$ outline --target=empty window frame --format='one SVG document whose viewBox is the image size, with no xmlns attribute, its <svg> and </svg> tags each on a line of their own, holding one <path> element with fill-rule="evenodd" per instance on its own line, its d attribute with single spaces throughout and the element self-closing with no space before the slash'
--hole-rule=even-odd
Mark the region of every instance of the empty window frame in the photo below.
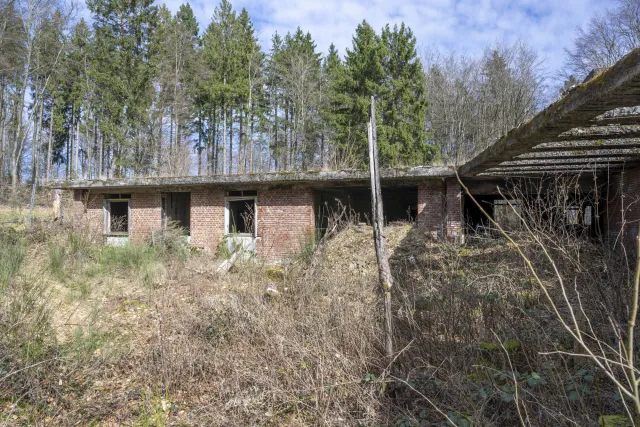
<svg viewBox="0 0 640 427">
<path fill-rule="evenodd" d="M 114 199 L 105 199 L 104 210 L 104 233 L 114 235 L 128 235 L 130 228 L 130 215 L 129 200 L 120 198 Z"/>
<path fill-rule="evenodd" d="M 257 232 L 257 208 L 256 197 L 227 197 L 225 200 L 225 230 L 226 234 L 233 234 L 241 236 L 248 236 L 255 237 Z"/>
</svg>

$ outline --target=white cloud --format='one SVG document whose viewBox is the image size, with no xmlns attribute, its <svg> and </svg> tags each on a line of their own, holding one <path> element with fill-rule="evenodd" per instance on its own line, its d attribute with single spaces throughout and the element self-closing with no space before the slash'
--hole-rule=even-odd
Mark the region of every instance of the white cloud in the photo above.
<svg viewBox="0 0 640 427">
<path fill-rule="evenodd" d="M 358 24 L 365 18 L 377 31 L 387 23 L 393 24 L 403 22 L 412 28 L 421 46 L 476 54 L 481 52 L 486 45 L 498 41 L 513 42 L 517 40 L 528 42 L 545 58 L 545 66 L 549 73 L 553 73 L 561 67 L 564 59 L 564 48 L 570 47 L 577 26 L 584 25 L 596 13 L 614 5 L 614 0 L 409 0 L 396 2 L 380 0 L 240 0 L 232 3 L 237 10 L 246 7 L 253 21 L 264 50 L 269 50 L 273 33 L 277 31 L 281 34 L 294 30 L 299 26 L 305 31 L 309 31 L 321 51 L 325 52 L 333 41 L 341 53 L 351 45 L 351 39 Z M 209 25 L 216 3 L 197 0 L 191 3 L 203 31 Z M 176 11 L 181 1 L 170 0 L 166 3 L 170 9 Z"/>
</svg>

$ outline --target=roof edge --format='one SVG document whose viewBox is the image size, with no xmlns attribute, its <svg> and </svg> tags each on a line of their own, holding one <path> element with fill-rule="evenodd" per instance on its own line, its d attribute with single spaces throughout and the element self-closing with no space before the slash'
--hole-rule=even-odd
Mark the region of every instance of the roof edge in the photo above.
<svg viewBox="0 0 640 427">
<path fill-rule="evenodd" d="M 53 189 L 107 189 L 143 187 L 191 186 L 245 184 L 270 184 L 274 185 L 285 184 L 334 182 L 343 182 L 366 181 L 370 179 L 369 170 L 343 170 L 341 171 L 301 171 L 222 175 L 194 176 L 162 177 L 141 177 L 98 180 L 85 180 L 54 182 L 47 186 Z M 417 180 L 421 178 L 443 178 L 455 176 L 455 171 L 453 167 L 441 166 L 421 166 L 409 168 L 395 168 L 381 170 L 381 179 L 387 180 L 402 179 Z"/>
</svg>

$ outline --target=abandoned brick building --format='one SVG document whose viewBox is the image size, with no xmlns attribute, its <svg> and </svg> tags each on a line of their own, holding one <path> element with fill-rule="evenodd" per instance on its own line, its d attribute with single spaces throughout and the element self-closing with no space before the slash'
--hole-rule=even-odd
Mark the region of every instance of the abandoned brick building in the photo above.
<svg viewBox="0 0 640 427">
<path fill-rule="evenodd" d="M 532 119 L 509 132 L 471 160 L 457 167 L 426 167 L 386 170 L 381 174 L 386 221 L 405 220 L 415 221 L 415 226 L 441 238 L 458 239 L 477 225 L 483 217 L 465 195 L 456 175 L 456 170 L 471 194 L 482 202 L 492 216 L 504 201 L 497 190 L 513 179 L 525 179 L 534 184 L 532 192 L 539 191 L 544 178 L 565 173 L 576 177 L 578 192 L 591 195 L 587 204 L 568 207 L 567 221 L 589 227 L 616 241 L 636 237 L 640 217 L 640 159 L 640 50 L 636 49 L 616 64 L 588 81 L 575 87 Z M 133 178 L 106 180 L 78 181 L 58 186 L 74 190 L 74 198 L 72 216 L 113 240 L 146 240 L 173 221 L 189 230 L 191 246 L 214 252 L 225 235 L 231 235 L 266 259 L 281 259 L 297 251 L 326 225 L 327 211 L 339 201 L 354 210 L 364 221 L 370 209 L 369 176 L 367 171 L 325 171 L 216 176 Z"/>
</svg>

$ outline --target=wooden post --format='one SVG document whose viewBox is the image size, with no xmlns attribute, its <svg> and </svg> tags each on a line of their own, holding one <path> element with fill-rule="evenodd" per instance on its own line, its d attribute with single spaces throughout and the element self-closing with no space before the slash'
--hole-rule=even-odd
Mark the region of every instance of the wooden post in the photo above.
<svg viewBox="0 0 640 427">
<path fill-rule="evenodd" d="M 386 238 L 384 234 L 384 216 L 378 165 L 378 157 L 377 138 L 375 118 L 375 103 L 374 98 L 372 95 L 369 116 L 368 130 L 369 152 L 369 164 L 371 180 L 372 212 L 372 220 L 374 235 L 374 242 L 376 253 L 380 282 L 383 294 L 384 308 L 384 318 L 385 326 L 384 331 L 385 351 L 387 358 L 391 361 L 393 354 L 393 328 L 391 302 L 391 290 L 393 286 L 393 279 L 390 268 L 386 247 Z"/>
<path fill-rule="evenodd" d="M 62 190 L 60 189 L 54 189 L 53 191 L 52 189 L 53 207 L 53 217 L 55 221 L 61 219 L 62 213 Z"/>
</svg>

